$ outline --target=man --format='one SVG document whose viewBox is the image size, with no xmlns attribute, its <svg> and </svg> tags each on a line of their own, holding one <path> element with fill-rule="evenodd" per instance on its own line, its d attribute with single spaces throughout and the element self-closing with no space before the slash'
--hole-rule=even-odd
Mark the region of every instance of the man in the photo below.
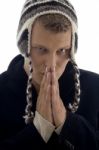
<svg viewBox="0 0 99 150">
<path fill-rule="evenodd" d="M 0 121 L 1 119 L 0 128 L 0 150 L 23 149 L 50 149 L 55 148 L 65 150 L 65 149 L 78 150 L 86 150 L 90 149 L 98 150 L 99 138 L 99 75 L 94 73 L 83 70 L 79 70 L 76 64 L 75 60 L 74 55 L 77 50 L 77 17 L 74 9 L 72 5 L 66 0 L 27 0 L 24 5 L 21 16 L 18 29 L 17 36 L 17 43 L 19 48 L 22 55 L 23 56 L 19 55 L 14 58 L 5 72 L 0 75 Z"/>
</svg>

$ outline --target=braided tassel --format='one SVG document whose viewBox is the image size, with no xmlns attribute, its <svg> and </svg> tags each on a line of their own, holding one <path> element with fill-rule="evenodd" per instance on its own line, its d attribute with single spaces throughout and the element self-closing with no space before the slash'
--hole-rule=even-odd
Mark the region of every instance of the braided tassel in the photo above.
<svg viewBox="0 0 99 150">
<path fill-rule="evenodd" d="M 75 79 L 75 93 L 74 100 L 73 104 L 70 104 L 69 102 L 69 108 L 74 114 L 76 112 L 79 106 L 80 98 L 80 82 L 79 78 L 80 76 L 80 72 L 78 67 L 76 63 L 74 63 L 76 62 L 72 60 L 71 62 L 72 62 L 75 72 L 74 81 Z"/>
<path fill-rule="evenodd" d="M 25 109 L 25 113 L 26 115 L 24 117 L 26 125 L 27 124 L 33 121 L 34 115 L 32 111 L 31 112 L 32 104 L 32 73 L 33 71 L 32 66 L 32 62 L 30 57 L 28 56 L 30 61 L 29 62 L 29 75 L 27 87 L 26 92 L 27 98 L 26 96 L 27 104 Z"/>
</svg>

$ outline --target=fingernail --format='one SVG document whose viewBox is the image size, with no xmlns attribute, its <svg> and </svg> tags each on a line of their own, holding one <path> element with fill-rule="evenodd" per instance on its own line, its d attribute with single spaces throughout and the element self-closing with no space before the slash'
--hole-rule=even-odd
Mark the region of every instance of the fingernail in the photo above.
<svg viewBox="0 0 99 150">
<path fill-rule="evenodd" d="M 47 71 L 47 66 L 46 68 L 46 73 Z"/>
<path fill-rule="evenodd" d="M 55 73 L 55 66 L 53 69 Z"/>
<path fill-rule="evenodd" d="M 52 72 L 55 72 L 55 67 L 53 67 L 52 70 Z"/>
</svg>

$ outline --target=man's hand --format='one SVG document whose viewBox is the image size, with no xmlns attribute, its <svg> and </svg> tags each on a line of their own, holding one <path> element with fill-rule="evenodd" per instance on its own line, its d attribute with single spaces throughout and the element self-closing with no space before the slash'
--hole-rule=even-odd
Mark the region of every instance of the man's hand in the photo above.
<svg viewBox="0 0 99 150">
<path fill-rule="evenodd" d="M 40 86 L 40 90 L 37 100 L 36 110 L 40 113 L 40 115 L 53 124 L 54 124 L 53 121 L 52 111 L 51 106 L 51 75 L 49 71 L 47 71 L 47 68 L 44 75 Z"/>
<path fill-rule="evenodd" d="M 57 81 L 55 72 L 54 68 L 51 74 L 53 75 L 51 75 L 52 81 L 51 91 L 51 95 L 52 99 L 51 98 L 52 102 L 52 110 L 54 121 L 54 125 L 55 123 L 56 128 L 62 124 L 62 122 L 63 124 L 66 118 L 66 110 L 61 98 L 60 99 L 59 88 L 58 79 Z"/>
<path fill-rule="evenodd" d="M 37 101 L 37 108 L 36 108 L 37 110 L 43 117 L 54 125 L 55 125 L 56 128 L 62 124 L 63 123 L 64 123 L 66 116 L 66 110 L 62 101 L 60 97 L 59 90 L 58 79 L 57 81 L 55 73 L 54 68 L 52 72 L 48 71 L 46 71 L 41 83 L 40 88 L 40 90 Z"/>
</svg>

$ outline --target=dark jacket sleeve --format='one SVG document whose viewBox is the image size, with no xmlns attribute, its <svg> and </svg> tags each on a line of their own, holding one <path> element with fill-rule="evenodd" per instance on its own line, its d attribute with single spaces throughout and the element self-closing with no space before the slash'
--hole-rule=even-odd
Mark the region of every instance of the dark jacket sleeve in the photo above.
<svg viewBox="0 0 99 150">
<path fill-rule="evenodd" d="M 26 125 L 26 127 L 21 131 L 14 136 L 12 137 L 10 137 L 6 139 L 0 141 L 0 150 L 15 150 L 22 149 L 26 150 L 28 149 L 32 149 L 34 150 L 35 148 L 38 149 L 41 147 L 42 148 L 44 148 L 45 144 L 45 143 L 40 135 L 33 124 L 28 124 L 30 125 Z"/>
<path fill-rule="evenodd" d="M 15 116 L 15 111 L 17 114 L 17 110 L 16 112 L 15 108 L 18 109 L 19 110 L 18 106 L 20 106 L 20 104 L 17 96 L 16 101 L 15 100 L 15 96 L 12 95 L 15 95 L 10 92 L 9 91 L 7 87 L 8 77 L 7 73 L 6 72 L 0 75 L 0 76 L 0 150 L 20 150 L 18 149 L 26 150 L 30 149 L 34 150 L 36 146 L 36 148 L 37 150 L 40 145 L 43 148 L 45 146 L 45 142 L 44 141 L 38 132 L 33 124 L 24 125 L 24 127 L 19 121 L 20 125 L 20 128 L 17 127 L 17 123 L 15 124 L 15 128 L 14 130 L 13 123 L 13 119 L 11 119 L 16 117 L 16 120 L 18 120 L 18 116 L 16 114 Z M 10 105 L 12 102 L 13 99 L 15 102 L 15 103 L 14 102 L 10 108 Z M 17 102 L 19 104 L 16 106 Z M 9 109 L 12 108 L 14 109 Z M 22 125 L 23 127 L 21 127 Z M 8 130 L 7 128 L 8 126 Z M 4 92 L 5 91 L 7 92 Z M 15 107 L 14 106 L 15 104 Z"/>
<path fill-rule="evenodd" d="M 99 143 L 98 135 L 99 137 L 98 133 L 99 135 L 98 131 L 96 134 L 96 132 L 93 128 L 85 118 L 77 114 L 69 113 L 67 118 L 64 124 L 63 128 L 59 137 L 60 142 L 70 148 L 71 150 L 75 149 L 73 150 L 99 150 L 98 143 L 99 145 L 98 141 Z"/>
</svg>

